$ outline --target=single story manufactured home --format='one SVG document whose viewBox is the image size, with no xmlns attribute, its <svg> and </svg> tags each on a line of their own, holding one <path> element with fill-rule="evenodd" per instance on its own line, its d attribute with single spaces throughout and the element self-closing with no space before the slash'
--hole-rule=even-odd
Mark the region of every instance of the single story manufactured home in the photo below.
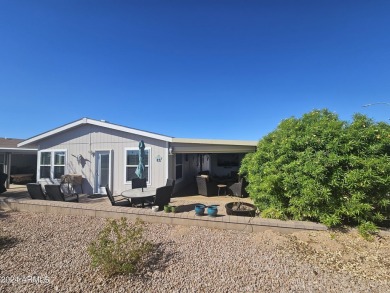
<svg viewBox="0 0 390 293">
<path fill-rule="evenodd" d="M 242 141 L 176 138 L 110 123 L 106 121 L 83 118 L 78 120 L 38 135 L 18 143 L 18 148 L 31 148 L 37 150 L 37 181 L 43 184 L 59 183 L 62 175 L 77 174 L 82 176 L 81 192 L 88 194 L 105 193 L 104 187 L 108 184 L 116 195 L 123 191 L 131 188 L 131 179 L 136 177 L 135 171 L 138 165 L 139 151 L 139 142 L 144 140 L 145 148 L 145 170 L 148 187 L 155 188 L 163 186 L 168 178 L 176 180 L 176 191 L 194 181 L 197 174 L 202 171 L 207 171 L 218 176 L 229 176 L 238 171 L 241 161 L 245 154 L 256 150 L 257 141 Z"/>
</svg>

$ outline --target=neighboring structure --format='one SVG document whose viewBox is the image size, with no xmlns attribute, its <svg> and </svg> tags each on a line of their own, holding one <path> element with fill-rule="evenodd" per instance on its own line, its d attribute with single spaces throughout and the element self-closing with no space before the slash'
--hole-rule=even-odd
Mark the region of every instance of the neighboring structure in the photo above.
<svg viewBox="0 0 390 293">
<path fill-rule="evenodd" d="M 37 160 L 37 149 L 28 147 L 19 148 L 17 147 L 18 143 L 22 142 L 22 139 L 4 138 L 0 138 L 0 171 L 8 175 L 6 183 L 6 188 L 8 188 L 11 181 L 13 177 L 25 180 L 35 181 Z"/>
<path fill-rule="evenodd" d="M 28 139 L 18 144 L 19 147 L 29 147 L 38 149 L 37 181 L 43 183 L 57 183 L 63 174 L 78 174 L 84 176 L 82 188 L 84 193 L 105 193 L 104 187 L 107 183 L 116 194 L 131 188 L 131 179 L 136 177 L 135 172 L 138 162 L 138 147 L 139 141 L 143 140 L 146 146 L 145 151 L 146 156 L 145 165 L 146 176 L 148 185 L 155 188 L 164 185 L 167 178 L 176 179 L 176 190 L 193 181 L 198 171 L 207 170 L 213 174 L 221 176 L 230 174 L 238 170 L 241 160 L 246 153 L 256 151 L 257 141 L 249 141 L 181 139 L 139 130 L 101 121 L 85 118 L 78 120 Z"/>
</svg>

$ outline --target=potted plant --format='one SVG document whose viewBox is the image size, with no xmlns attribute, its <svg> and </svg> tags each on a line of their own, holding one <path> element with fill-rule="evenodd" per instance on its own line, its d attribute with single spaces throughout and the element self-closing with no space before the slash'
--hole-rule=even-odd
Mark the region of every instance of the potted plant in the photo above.
<svg viewBox="0 0 390 293">
<path fill-rule="evenodd" d="M 171 212 L 171 206 L 167 205 L 164 206 L 164 211 L 167 213 Z"/>
<path fill-rule="evenodd" d="M 237 201 L 239 202 L 230 202 L 225 205 L 227 215 L 244 216 L 251 217 L 255 217 L 257 209 L 255 205 L 249 203 L 243 202 Z"/>
</svg>

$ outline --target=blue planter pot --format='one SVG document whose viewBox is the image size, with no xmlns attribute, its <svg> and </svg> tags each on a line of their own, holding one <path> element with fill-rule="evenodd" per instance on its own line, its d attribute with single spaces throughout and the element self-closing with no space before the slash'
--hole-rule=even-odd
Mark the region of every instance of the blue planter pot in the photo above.
<svg viewBox="0 0 390 293">
<path fill-rule="evenodd" d="M 217 215 L 218 211 L 217 206 L 211 205 L 213 206 L 209 206 L 207 210 L 208 215 L 212 217 L 215 217 Z"/>
<path fill-rule="evenodd" d="M 204 215 L 205 207 L 205 205 L 201 204 L 197 204 L 199 205 L 195 205 L 195 211 L 196 215 Z"/>
</svg>

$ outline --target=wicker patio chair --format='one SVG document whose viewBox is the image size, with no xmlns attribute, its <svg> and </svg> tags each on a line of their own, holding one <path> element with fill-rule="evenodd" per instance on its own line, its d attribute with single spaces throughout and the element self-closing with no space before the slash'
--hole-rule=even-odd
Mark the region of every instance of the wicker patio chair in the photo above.
<svg viewBox="0 0 390 293">
<path fill-rule="evenodd" d="M 240 178 L 239 182 L 233 184 L 228 187 L 228 190 L 232 195 L 240 197 L 247 197 L 248 195 L 248 194 L 245 189 L 245 188 L 247 185 L 246 180 L 245 182 L 244 178 Z"/>
<path fill-rule="evenodd" d="M 52 184 L 54 185 L 45 185 L 46 195 L 47 196 L 49 200 L 58 201 L 74 202 L 78 202 L 79 201 L 79 197 L 78 194 L 66 195 L 62 192 L 61 187 L 60 185 L 56 185 Z"/>
<path fill-rule="evenodd" d="M 216 183 L 211 181 L 208 180 L 210 179 L 201 176 L 197 176 L 196 179 L 198 190 L 198 194 L 208 196 L 213 195 L 217 195 L 218 193 L 218 188 Z"/>
<path fill-rule="evenodd" d="M 0 193 L 2 193 L 8 190 L 6 188 L 5 186 L 5 183 L 8 177 L 8 175 L 4 173 L 0 172 Z"/>
<path fill-rule="evenodd" d="M 121 196 L 122 195 L 116 195 L 114 196 L 109 188 L 108 184 L 105 188 L 106 188 L 106 194 L 110 201 L 113 207 L 114 206 L 122 206 L 131 207 L 132 205 L 129 199 L 126 198 Z"/>
<path fill-rule="evenodd" d="M 42 189 L 42 188 L 41 184 L 37 183 L 29 183 L 26 185 L 29 194 L 32 199 L 46 200 L 46 196 Z"/>
</svg>

